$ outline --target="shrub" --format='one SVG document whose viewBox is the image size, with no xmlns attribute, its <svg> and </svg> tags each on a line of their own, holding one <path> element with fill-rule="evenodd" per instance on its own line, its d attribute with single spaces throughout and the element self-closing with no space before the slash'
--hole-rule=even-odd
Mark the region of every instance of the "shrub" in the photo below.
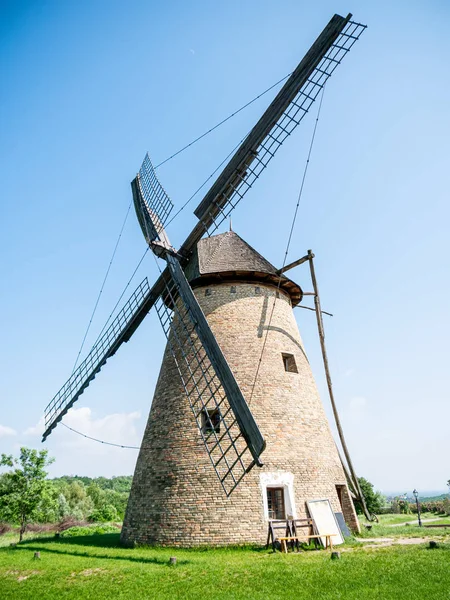
<svg viewBox="0 0 450 600">
<path fill-rule="evenodd" d="M 88 516 L 88 521 L 93 522 L 109 522 L 117 520 L 118 516 L 117 511 L 115 507 L 111 505 L 107 505 L 103 507 L 95 510 Z"/>
<path fill-rule="evenodd" d="M 381 494 L 381 493 L 374 490 L 373 484 L 363 477 L 359 477 L 358 480 L 369 513 L 377 514 L 384 505 L 385 503 L 385 498 Z M 358 501 L 355 502 L 355 507 L 358 514 L 362 514 L 362 507 Z"/>
<path fill-rule="evenodd" d="M 67 516 L 60 521 L 57 528 L 58 532 L 62 532 L 70 528 L 78 526 L 82 526 L 83 527 L 88 525 L 88 522 L 85 520 L 78 520 L 76 519 L 72 516 Z"/>
<path fill-rule="evenodd" d="M 446 501 L 428 501 L 426 502 L 419 502 L 421 512 L 429 512 L 437 514 L 446 514 L 446 511 L 444 503 Z M 415 503 L 411 503 L 410 507 L 412 512 L 417 513 L 417 507 Z"/>
<path fill-rule="evenodd" d="M 3 535 L 7 533 L 12 529 L 10 525 L 7 523 L 1 522 L 0 525 L 0 535 Z"/>
<path fill-rule="evenodd" d="M 445 498 L 443 501 L 443 507 L 444 511 L 447 516 L 450 515 L 450 498 Z"/>
<path fill-rule="evenodd" d="M 94 525 L 82 527 L 78 526 L 72 527 L 68 529 L 61 533 L 61 537 L 67 538 L 72 537 L 92 535 L 96 535 L 110 533 L 117 533 L 117 527 L 115 526 L 104 524 L 106 525 Z"/>
</svg>

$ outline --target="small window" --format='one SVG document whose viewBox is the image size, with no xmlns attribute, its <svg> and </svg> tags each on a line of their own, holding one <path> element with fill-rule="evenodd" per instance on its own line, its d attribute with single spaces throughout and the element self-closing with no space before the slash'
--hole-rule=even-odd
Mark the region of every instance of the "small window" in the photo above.
<svg viewBox="0 0 450 600">
<path fill-rule="evenodd" d="M 255 295 L 260 295 L 261 293 L 261 288 L 259 287 L 255 287 Z"/>
<path fill-rule="evenodd" d="M 282 353 L 282 357 L 284 366 L 286 372 L 297 373 L 298 373 L 298 371 L 295 360 L 294 356 L 292 354 Z"/>
<path fill-rule="evenodd" d="M 232 293 L 236 293 L 236 286 L 231 286 L 230 291 Z"/>
<path fill-rule="evenodd" d="M 286 518 L 284 496 L 284 487 L 272 488 L 267 488 L 267 492 L 268 514 L 270 520 L 282 520 Z"/>
<path fill-rule="evenodd" d="M 202 431 L 205 435 L 209 435 L 213 433 L 220 433 L 220 419 L 221 415 L 219 409 L 204 409 L 202 412 Z"/>
<path fill-rule="evenodd" d="M 210 288 L 207 288 L 205 291 L 205 296 L 210 296 L 211 294 L 212 293 Z"/>
</svg>

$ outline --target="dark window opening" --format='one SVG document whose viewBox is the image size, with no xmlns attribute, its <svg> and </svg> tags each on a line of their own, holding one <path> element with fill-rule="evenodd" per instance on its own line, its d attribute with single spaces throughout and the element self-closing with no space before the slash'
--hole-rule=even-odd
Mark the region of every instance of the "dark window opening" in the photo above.
<svg viewBox="0 0 450 600">
<path fill-rule="evenodd" d="M 343 490 L 344 486 L 342 485 L 336 485 L 336 489 L 339 501 L 342 510 L 343 512 Z"/>
<path fill-rule="evenodd" d="M 260 287 L 255 287 L 255 293 L 256 295 L 260 295 L 261 294 L 261 290 Z"/>
<path fill-rule="evenodd" d="M 230 292 L 232 293 L 236 293 L 236 286 L 231 286 Z"/>
<path fill-rule="evenodd" d="M 221 417 L 220 410 L 216 408 L 217 409 L 204 409 L 202 412 L 202 432 L 207 435 L 220 432 L 220 419 Z"/>
<path fill-rule="evenodd" d="M 292 354 L 282 353 L 282 357 L 284 366 L 286 372 L 298 373 L 298 371 L 295 360 L 294 356 Z"/>
<path fill-rule="evenodd" d="M 205 296 L 210 296 L 211 294 L 211 290 L 212 289 L 208 288 L 205 291 Z"/>
<path fill-rule="evenodd" d="M 268 515 L 270 520 L 278 519 L 282 520 L 286 518 L 284 496 L 284 488 L 267 488 Z"/>
</svg>

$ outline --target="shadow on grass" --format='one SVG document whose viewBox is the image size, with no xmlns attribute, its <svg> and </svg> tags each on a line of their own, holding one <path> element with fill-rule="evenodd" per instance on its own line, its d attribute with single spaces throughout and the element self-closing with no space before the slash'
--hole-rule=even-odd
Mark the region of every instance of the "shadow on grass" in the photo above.
<svg viewBox="0 0 450 600">
<path fill-rule="evenodd" d="M 52 536 L 27 539 L 20 543 L 20 547 L 29 545 L 33 545 L 37 542 L 46 544 L 46 543 L 70 545 L 80 545 L 93 547 L 114 548 L 123 548 L 120 543 L 120 533 L 111 533 L 107 534 L 99 534 L 79 536 L 65 537 L 56 538 L 54 535 Z"/>
<path fill-rule="evenodd" d="M 134 551 L 120 545 L 120 534 L 113 533 L 106 534 L 60 538 L 51 537 L 26 540 L 15 547 L 15 550 L 30 550 L 61 555 L 67 555 L 79 557 L 84 557 L 92 559 L 103 559 L 124 561 L 145 564 L 156 564 L 162 566 L 169 566 L 169 562 L 167 557 L 146 557 L 141 555 L 133 556 Z M 92 548 L 112 548 L 116 550 L 123 551 L 123 554 L 108 554 L 78 550 L 77 552 L 76 546 L 80 546 Z M 176 565 L 186 565 L 192 561 L 179 559 Z M 75 546 L 69 550 L 67 546 Z"/>
</svg>

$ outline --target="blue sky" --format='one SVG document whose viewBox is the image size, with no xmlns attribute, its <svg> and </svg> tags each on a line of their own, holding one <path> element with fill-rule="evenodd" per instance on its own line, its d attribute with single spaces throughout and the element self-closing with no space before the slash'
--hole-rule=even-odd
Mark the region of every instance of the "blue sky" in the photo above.
<svg viewBox="0 0 450 600">
<path fill-rule="evenodd" d="M 289 259 L 294 260 L 313 248 L 324 309 L 336 315 L 325 322 L 335 392 L 357 471 L 383 490 L 444 489 L 450 474 L 448 455 L 449 396 L 447 379 L 449 271 L 448 200 L 449 176 L 449 6 L 443 1 L 318 3 L 292 1 L 158 2 L 133 0 L 126 2 L 3 1 L 0 6 L 1 87 L 0 185 L 2 208 L 0 239 L 2 344 L 0 348 L 0 452 L 15 452 L 21 444 L 39 447 L 42 410 L 70 373 L 131 197 L 130 183 L 148 149 L 155 165 L 291 71 L 334 13 L 347 14 L 370 26 L 328 84 Z M 153 313 L 112 360 L 79 401 L 68 422 L 87 434 L 117 443 L 138 445 L 148 414 L 164 341 Z M 281 265 L 314 122 L 315 108 L 277 155 L 262 178 L 233 214 L 234 230 L 274 263 Z M 159 177 L 177 207 L 181 206 L 252 126 L 275 93 L 271 92 L 189 150 L 158 169 Z M 59 427 L 46 443 L 55 460 L 51 474 L 132 474 L 137 452 L 100 446 Z M 133 212 L 131 212 L 86 345 L 92 344 L 146 247 Z M 313 313 L 299 310 L 296 315 L 325 405 L 328 403 Z M 181 243 L 195 221 L 192 212 L 201 199 L 198 195 L 168 229 L 173 244 Z M 156 265 L 149 255 L 133 281 L 130 292 L 144 276 L 156 277 Z M 291 276 L 308 291 L 307 269 L 298 268 Z"/>
</svg>

